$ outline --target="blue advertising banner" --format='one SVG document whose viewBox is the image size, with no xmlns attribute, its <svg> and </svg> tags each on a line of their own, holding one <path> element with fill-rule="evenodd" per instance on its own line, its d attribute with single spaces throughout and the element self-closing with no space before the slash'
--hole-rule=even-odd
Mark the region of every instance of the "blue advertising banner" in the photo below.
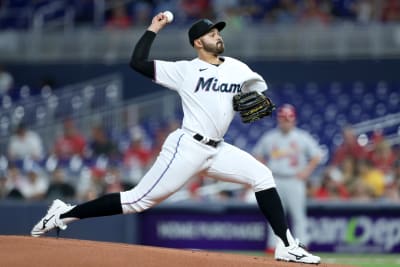
<svg viewBox="0 0 400 267">
<path fill-rule="evenodd" d="M 308 229 L 311 239 L 310 249 L 317 251 L 325 251 L 361 253 L 396 253 L 400 252 L 400 207 L 396 205 L 380 204 L 350 204 L 334 204 L 327 204 L 324 206 L 309 206 Z"/>
<path fill-rule="evenodd" d="M 142 236 L 142 243 L 146 245 L 155 245 L 164 247 L 179 248 L 206 249 L 228 249 L 251 250 L 256 250 L 264 246 L 266 235 L 266 225 L 261 216 L 256 213 L 215 215 L 217 214 L 181 214 L 177 213 L 165 214 L 152 213 L 144 215 L 141 221 L 145 227 L 139 232 L 144 233 Z"/>
<path fill-rule="evenodd" d="M 249 250 L 264 250 L 267 236 L 267 224 L 257 207 L 249 205 L 225 206 L 217 212 L 205 209 L 182 209 L 178 207 L 166 206 L 144 212 L 140 217 L 139 230 L 141 243 L 147 245 L 177 248 L 200 249 Z M 396 206 L 376 205 L 367 205 L 335 203 L 336 204 L 310 204 L 308 210 L 308 231 L 310 235 L 310 249 L 314 251 L 328 252 L 377 253 L 400 253 L 400 207 Z"/>
</svg>

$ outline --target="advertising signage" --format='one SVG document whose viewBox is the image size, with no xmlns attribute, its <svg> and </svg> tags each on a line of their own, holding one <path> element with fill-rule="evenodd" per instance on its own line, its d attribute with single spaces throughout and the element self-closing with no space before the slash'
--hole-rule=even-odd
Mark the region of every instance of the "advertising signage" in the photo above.
<svg viewBox="0 0 400 267">
<path fill-rule="evenodd" d="M 267 237 L 267 223 L 255 206 L 238 206 L 221 208 L 218 212 L 210 212 L 205 209 L 184 209 L 165 206 L 147 211 L 140 215 L 140 222 L 141 244 L 175 248 L 198 249 L 233 250 L 264 250 Z M 386 206 L 377 208 L 369 205 L 364 206 L 347 204 L 346 206 L 340 205 L 310 205 L 308 209 L 308 232 L 310 236 L 310 249 L 314 251 L 328 252 L 359 253 L 369 252 L 374 253 L 400 253 L 400 207 Z"/>
</svg>

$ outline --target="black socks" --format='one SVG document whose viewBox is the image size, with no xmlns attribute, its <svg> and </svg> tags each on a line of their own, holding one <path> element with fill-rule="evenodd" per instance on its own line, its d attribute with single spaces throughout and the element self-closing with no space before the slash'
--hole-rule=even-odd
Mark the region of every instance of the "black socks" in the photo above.
<svg viewBox="0 0 400 267">
<path fill-rule="evenodd" d="M 78 205 L 66 213 L 60 215 L 60 219 L 67 218 L 77 218 L 81 219 L 93 217 L 107 216 L 119 214 L 122 214 L 122 209 L 120 197 L 120 193 L 111 193 L 101 197 L 85 203 Z"/>
<path fill-rule="evenodd" d="M 288 228 L 282 204 L 276 188 L 271 188 L 266 190 L 260 191 L 255 193 L 258 205 L 263 214 L 270 224 L 275 234 L 284 242 L 285 246 L 290 246 L 286 235 Z M 69 211 L 59 216 L 61 219 L 66 218 L 77 218 L 81 219 L 93 217 L 109 216 L 123 213 L 120 197 L 120 193 L 111 193 L 91 201 L 78 205 Z"/>
<path fill-rule="evenodd" d="M 283 207 L 279 196 L 276 188 L 271 188 L 266 190 L 260 191 L 255 193 L 258 205 L 264 215 L 270 224 L 275 234 L 284 242 L 285 246 L 289 246 L 289 242 L 288 242 L 286 234 L 288 227 L 285 216 Z"/>
</svg>

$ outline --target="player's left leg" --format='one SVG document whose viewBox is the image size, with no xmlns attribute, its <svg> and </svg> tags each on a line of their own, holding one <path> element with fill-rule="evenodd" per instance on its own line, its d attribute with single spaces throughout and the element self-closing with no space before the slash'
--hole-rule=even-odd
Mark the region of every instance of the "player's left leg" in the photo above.
<svg viewBox="0 0 400 267">
<path fill-rule="evenodd" d="M 271 172 L 265 165 L 258 161 L 248 153 L 238 148 L 227 143 L 221 143 L 219 149 L 219 153 L 214 157 L 210 166 L 207 171 L 208 175 L 219 180 L 250 185 L 254 191 L 260 209 L 270 224 L 275 234 L 280 237 L 285 244 L 289 245 L 286 235 L 287 229 L 288 229 L 281 201 L 276 189 L 276 185 Z"/>
<path fill-rule="evenodd" d="M 253 188 L 259 208 L 271 226 L 275 234 L 281 241 L 275 252 L 275 258 L 279 260 L 291 261 L 305 263 L 320 263 L 320 258 L 309 253 L 299 246 L 299 243 L 295 240 L 291 234 L 287 224 L 281 200 L 276 188 L 274 180 L 271 171 L 265 165 L 258 161 L 248 153 L 236 147 L 226 143 L 221 143 L 218 154 L 214 157 L 210 166 L 207 170 L 208 175 L 220 180 L 250 185 Z"/>
</svg>

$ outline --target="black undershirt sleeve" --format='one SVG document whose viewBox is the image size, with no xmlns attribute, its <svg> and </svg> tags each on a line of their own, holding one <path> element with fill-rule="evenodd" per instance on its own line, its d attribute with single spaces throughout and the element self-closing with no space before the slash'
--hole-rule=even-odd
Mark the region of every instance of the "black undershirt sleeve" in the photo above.
<svg viewBox="0 0 400 267">
<path fill-rule="evenodd" d="M 150 51 L 151 46 L 156 36 L 154 32 L 147 30 L 142 36 L 137 43 L 133 51 L 130 62 L 130 67 L 142 74 L 152 79 L 155 79 L 154 75 L 155 73 L 154 65 L 154 61 L 148 59 Z"/>
</svg>

